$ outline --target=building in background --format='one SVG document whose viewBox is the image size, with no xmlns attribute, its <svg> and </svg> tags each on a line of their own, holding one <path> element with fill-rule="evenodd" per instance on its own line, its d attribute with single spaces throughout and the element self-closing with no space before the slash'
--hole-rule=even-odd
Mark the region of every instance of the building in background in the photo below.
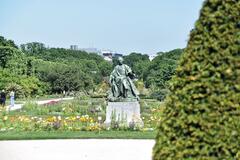
<svg viewBox="0 0 240 160">
<path fill-rule="evenodd" d="M 78 45 L 70 45 L 70 49 L 73 50 L 86 51 L 84 52 L 91 53 L 95 53 L 102 56 L 105 60 L 110 61 L 112 61 L 113 57 L 114 58 L 122 57 L 123 55 L 124 54 L 120 54 L 116 52 L 106 49 L 102 50 L 100 50 L 96 48 L 78 48 Z"/>
<path fill-rule="evenodd" d="M 156 56 L 157 58 L 157 54 L 153 54 L 155 55 L 149 55 L 149 60 L 152 61 Z"/>
<path fill-rule="evenodd" d="M 102 50 L 101 53 L 104 59 L 108 61 L 112 61 L 112 59 L 116 57 L 116 58 L 124 56 L 121 54 L 117 53 L 110 50 Z"/>
<path fill-rule="evenodd" d="M 112 61 L 113 55 L 114 53 L 112 51 L 108 50 L 103 50 L 102 49 L 101 54 L 105 60 L 110 61 Z"/>
<path fill-rule="evenodd" d="M 70 45 L 70 49 L 73 50 L 78 50 L 78 46 L 76 45 Z"/>
<path fill-rule="evenodd" d="M 123 54 L 116 53 L 112 56 L 118 58 L 119 57 L 123 57 Z"/>
</svg>

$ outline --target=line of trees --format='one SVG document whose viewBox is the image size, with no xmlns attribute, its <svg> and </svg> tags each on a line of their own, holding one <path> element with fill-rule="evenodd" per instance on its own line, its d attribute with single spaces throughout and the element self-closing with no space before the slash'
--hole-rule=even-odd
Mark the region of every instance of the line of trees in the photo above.
<svg viewBox="0 0 240 160">
<path fill-rule="evenodd" d="M 148 93 L 151 98 L 155 98 L 159 100 L 163 100 L 165 98 L 169 91 L 168 89 L 169 85 L 169 81 L 175 73 L 175 70 L 177 66 L 178 62 L 179 59 L 183 51 L 183 49 L 174 49 L 174 50 L 167 52 L 161 52 L 157 53 L 157 56 L 151 61 L 149 60 L 149 56 L 147 55 L 143 55 L 139 53 L 132 53 L 124 57 L 125 63 L 129 65 L 138 76 L 139 81 L 143 81 L 141 82 L 144 83 L 145 89 L 146 87 L 149 91 Z"/>
<path fill-rule="evenodd" d="M 0 89 L 4 89 L 8 90 L 15 89 L 18 97 L 23 97 L 47 94 L 60 93 L 64 91 L 68 92 L 73 91 L 80 91 L 86 94 L 90 94 L 99 90 L 99 86 L 104 86 L 113 68 L 116 63 L 116 59 L 113 59 L 112 63 L 103 59 L 103 57 L 95 53 L 90 53 L 61 48 L 48 48 L 42 43 L 34 42 L 23 44 L 18 47 L 12 40 L 8 40 L 1 36 L 0 37 Z M 182 52 L 182 49 L 177 49 L 169 52 L 159 52 L 157 57 L 150 61 L 148 55 L 144 55 L 140 53 L 132 53 L 123 57 L 126 64 L 130 66 L 138 77 L 138 81 L 137 84 L 140 84 L 149 90 L 148 95 L 161 100 L 165 97 L 168 89 L 168 82 L 174 74 L 178 59 Z"/>
</svg>

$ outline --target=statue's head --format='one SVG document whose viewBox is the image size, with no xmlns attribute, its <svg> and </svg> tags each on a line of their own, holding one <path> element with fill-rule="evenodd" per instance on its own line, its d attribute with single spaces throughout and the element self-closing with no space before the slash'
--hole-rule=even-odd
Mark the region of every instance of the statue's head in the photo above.
<svg viewBox="0 0 240 160">
<path fill-rule="evenodd" d="M 118 62 L 120 65 L 123 64 L 123 59 L 124 58 L 120 57 L 118 58 Z"/>
</svg>

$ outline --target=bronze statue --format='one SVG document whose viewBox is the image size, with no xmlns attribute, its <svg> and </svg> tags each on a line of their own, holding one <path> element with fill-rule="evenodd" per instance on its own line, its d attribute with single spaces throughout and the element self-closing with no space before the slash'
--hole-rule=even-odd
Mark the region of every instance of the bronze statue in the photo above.
<svg viewBox="0 0 240 160">
<path fill-rule="evenodd" d="M 109 82 L 111 87 L 109 92 L 108 99 L 108 100 L 114 102 L 121 101 L 139 101 L 139 97 L 138 96 L 139 94 L 133 82 L 132 81 L 135 77 L 135 76 L 130 67 L 125 64 L 123 64 L 123 59 L 124 58 L 120 57 L 118 59 L 118 64 L 111 73 Z"/>
</svg>

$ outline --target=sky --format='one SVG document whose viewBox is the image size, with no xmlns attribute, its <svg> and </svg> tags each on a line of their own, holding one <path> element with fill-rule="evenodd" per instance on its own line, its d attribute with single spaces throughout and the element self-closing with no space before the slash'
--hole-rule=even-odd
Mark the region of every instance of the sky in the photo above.
<svg viewBox="0 0 240 160">
<path fill-rule="evenodd" d="M 100 49 L 108 49 L 119 53 L 126 54 L 133 52 L 138 52 L 150 55 L 160 51 L 168 51 L 173 49 L 186 47 L 190 31 L 194 26 L 195 21 L 198 19 L 203 0 L 1 0 L 0 5 L 0 35 L 8 39 L 14 40 L 18 45 L 29 42 L 41 42 L 50 47 L 59 47 L 68 48 L 72 45 L 78 45 L 79 48 L 87 48 L 92 47 Z"/>
</svg>

